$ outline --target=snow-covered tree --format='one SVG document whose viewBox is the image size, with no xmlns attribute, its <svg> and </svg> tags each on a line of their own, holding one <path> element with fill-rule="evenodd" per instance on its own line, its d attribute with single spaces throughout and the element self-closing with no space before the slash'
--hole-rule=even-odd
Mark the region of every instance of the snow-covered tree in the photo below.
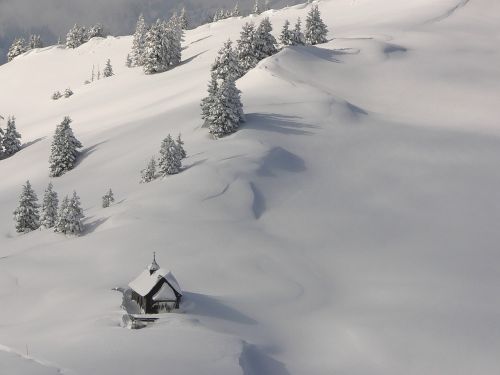
<svg viewBox="0 0 500 375">
<path fill-rule="evenodd" d="M 270 5 L 270 1 L 269 0 L 265 0 L 264 3 L 264 11 L 267 11 L 271 9 Z"/>
<path fill-rule="evenodd" d="M 216 74 L 216 78 L 224 80 L 229 76 L 231 76 L 235 79 L 239 78 L 241 74 L 240 68 L 236 54 L 232 46 L 232 42 L 229 38 L 224 44 L 224 46 L 220 49 L 216 58 L 211 68 Z"/>
<path fill-rule="evenodd" d="M 253 14 L 258 15 L 261 13 L 260 5 L 260 1 L 259 0 L 255 0 L 253 11 Z"/>
<path fill-rule="evenodd" d="M 180 132 L 177 138 L 176 143 L 176 144 L 179 151 L 180 155 L 182 159 L 186 158 L 187 155 L 185 150 L 184 147 L 184 142 L 181 137 L 181 136 Z"/>
<path fill-rule="evenodd" d="M 99 23 L 95 25 L 90 27 L 87 32 L 86 35 L 86 40 L 89 40 L 95 37 L 105 37 L 106 35 L 105 31 L 104 33 L 104 28 L 102 24 Z"/>
<path fill-rule="evenodd" d="M 305 43 L 305 39 L 301 26 L 301 21 L 300 17 L 299 17 L 291 34 L 291 45 L 304 45 Z"/>
<path fill-rule="evenodd" d="M 205 125 L 209 125 L 209 120 L 211 109 L 213 106 L 216 93 L 217 93 L 218 87 L 216 72 L 212 71 L 211 73 L 211 77 L 210 81 L 208 85 L 208 95 L 202 99 L 200 106 L 202 111 L 202 118 L 205 122 Z"/>
<path fill-rule="evenodd" d="M 61 98 L 63 96 L 60 91 L 56 91 L 56 93 L 55 91 L 51 97 L 53 100 L 57 100 Z"/>
<path fill-rule="evenodd" d="M 210 133 L 217 138 L 233 133 L 238 129 L 240 122 L 244 121 L 244 116 L 240 96 L 240 92 L 236 87 L 234 77 L 230 75 L 224 80 L 219 80 L 217 83 L 217 88 L 215 94 L 210 102 L 210 106 L 208 110 L 209 115 L 207 120 Z"/>
<path fill-rule="evenodd" d="M 255 32 L 254 44 L 255 46 L 255 52 L 256 56 L 259 61 L 272 55 L 278 52 L 276 47 L 277 41 L 271 33 L 272 27 L 271 23 L 268 16 L 261 21 Z"/>
<path fill-rule="evenodd" d="M 237 3 L 236 3 L 232 12 L 231 16 L 233 17 L 237 17 L 241 16 L 241 13 L 239 8 L 239 4 Z"/>
<path fill-rule="evenodd" d="M 11 61 L 16 57 L 22 54 L 27 51 L 27 49 L 26 42 L 24 38 L 16 38 L 10 47 L 8 51 L 7 56 L 8 61 Z"/>
<path fill-rule="evenodd" d="M 163 42 L 163 34 L 164 28 L 159 18 L 149 29 L 146 34 L 145 41 L 145 46 L 143 56 L 143 69 L 146 74 L 152 74 L 162 72 L 168 69 L 168 65 L 165 60 L 165 54 Z"/>
<path fill-rule="evenodd" d="M 144 55 L 146 43 L 146 35 L 148 31 L 148 27 L 146 23 L 143 15 L 141 14 L 138 19 L 136 26 L 135 32 L 133 37 L 132 56 L 133 66 L 142 66 L 144 63 Z"/>
<path fill-rule="evenodd" d="M 127 54 L 126 61 L 125 63 L 126 67 L 131 68 L 133 64 L 132 59 L 130 55 L 131 54 Z"/>
<path fill-rule="evenodd" d="M 243 75 L 251 69 L 255 67 L 259 61 L 256 54 L 255 45 L 255 29 L 253 23 L 246 23 L 243 28 L 240 34 L 240 38 L 237 42 L 236 50 L 238 63 L 240 68 L 240 74 Z"/>
<path fill-rule="evenodd" d="M 16 225 L 16 231 L 19 233 L 26 233 L 38 229 L 40 225 L 39 220 L 39 210 L 38 199 L 28 180 L 25 185 L 23 185 L 19 200 L 19 204 L 14 213 L 14 218 Z"/>
<path fill-rule="evenodd" d="M 53 189 L 52 183 L 50 183 L 45 191 L 42 203 L 41 211 L 40 220 L 41 225 L 46 228 L 53 228 L 57 220 L 58 208 L 58 197 L 57 193 Z"/>
<path fill-rule="evenodd" d="M 70 30 L 67 35 L 66 38 L 66 46 L 69 48 L 76 48 L 86 42 L 86 32 L 84 27 L 80 26 L 76 23 Z"/>
<path fill-rule="evenodd" d="M 305 38 L 307 43 L 314 45 L 327 42 L 327 35 L 328 31 L 327 27 L 321 18 L 321 15 L 319 10 L 318 5 L 312 5 L 311 9 L 307 15 L 306 24 Z"/>
<path fill-rule="evenodd" d="M 13 116 L 8 118 L 7 127 L 4 133 L 2 140 L 3 155 L 8 157 L 18 152 L 21 148 L 21 136 L 17 130 L 15 122 L 15 117 Z"/>
<path fill-rule="evenodd" d="M 72 88 L 67 88 L 64 92 L 64 97 L 67 98 L 71 97 L 74 94 L 72 90 L 70 89 Z"/>
<path fill-rule="evenodd" d="M 81 143 L 76 139 L 70 126 L 72 121 L 69 117 L 65 117 L 62 122 L 58 125 L 52 142 L 51 153 L 49 160 L 50 168 L 50 177 L 57 177 L 74 168 L 77 160 L 79 148 L 83 147 Z"/>
<path fill-rule="evenodd" d="M 102 207 L 105 208 L 109 207 L 115 201 L 113 191 L 112 193 L 112 189 L 108 189 L 110 190 L 102 197 Z"/>
<path fill-rule="evenodd" d="M 163 141 L 160 150 L 159 168 L 161 175 L 165 176 L 179 173 L 182 163 L 181 159 L 182 159 L 179 149 L 170 134 Z"/>
<path fill-rule="evenodd" d="M 41 36 L 36 34 L 32 34 L 31 36 L 30 34 L 29 45 L 29 49 L 43 48 L 43 43 L 41 39 Z"/>
<path fill-rule="evenodd" d="M 141 171 L 141 178 L 140 183 L 146 183 L 150 182 L 155 179 L 156 175 L 156 161 L 154 157 L 152 157 L 149 162 L 146 168 L 142 170 Z"/>
<path fill-rule="evenodd" d="M 179 17 L 180 25 L 183 30 L 187 30 L 187 29 L 189 26 L 189 20 L 185 7 L 183 7 L 181 11 L 181 13 Z"/>
<path fill-rule="evenodd" d="M 72 198 L 68 200 L 68 196 L 65 197 L 60 207 L 57 220 L 54 229 L 57 232 L 63 233 L 69 235 L 79 235 L 83 231 L 83 227 L 82 220 L 84 216 L 80 204 L 80 199 L 75 191 Z"/>
<path fill-rule="evenodd" d="M 103 71 L 103 75 L 105 78 L 110 77 L 114 75 L 113 70 L 110 59 L 108 59 L 105 65 L 105 67 Z"/>
<path fill-rule="evenodd" d="M 281 45 L 285 47 L 291 45 L 292 35 L 293 32 L 289 30 L 290 24 L 290 23 L 287 19 L 284 24 L 279 38 Z"/>
<path fill-rule="evenodd" d="M 182 48 L 182 44 L 184 32 L 181 26 L 181 19 L 174 14 L 169 21 L 163 24 L 163 45 L 166 62 L 169 66 L 175 66 L 180 64 L 181 60 Z"/>
</svg>

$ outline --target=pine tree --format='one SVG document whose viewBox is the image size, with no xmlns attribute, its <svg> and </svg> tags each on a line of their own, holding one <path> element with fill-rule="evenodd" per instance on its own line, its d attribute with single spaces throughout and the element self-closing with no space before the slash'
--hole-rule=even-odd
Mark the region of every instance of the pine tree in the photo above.
<svg viewBox="0 0 500 375">
<path fill-rule="evenodd" d="M 313 5 L 307 17 L 306 22 L 306 27 L 305 38 L 307 43 L 314 45 L 327 42 L 327 38 L 326 38 L 328 31 L 326 26 L 321 18 L 320 12 L 318 6 L 319 5 Z"/>
<path fill-rule="evenodd" d="M 186 158 L 187 155 L 185 150 L 183 146 L 184 146 L 184 143 L 181 137 L 181 136 L 180 132 L 177 138 L 176 143 L 176 144 L 180 154 L 181 158 L 182 159 Z"/>
<path fill-rule="evenodd" d="M 167 70 L 168 66 L 165 62 L 165 58 L 163 42 L 163 34 L 164 28 L 159 18 L 156 23 L 151 26 L 146 35 L 145 40 L 145 45 L 143 57 L 143 69 L 146 74 L 150 74 L 159 73 Z"/>
<path fill-rule="evenodd" d="M 57 92 L 54 92 L 51 98 L 54 100 L 58 100 L 59 99 L 63 96 L 60 91 L 55 91 Z"/>
<path fill-rule="evenodd" d="M 106 35 L 104 31 L 104 28 L 102 24 L 99 23 L 89 28 L 86 34 L 86 39 L 89 40 L 95 37 L 105 37 Z"/>
<path fill-rule="evenodd" d="M 218 84 L 216 74 L 213 70 L 211 73 L 211 79 L 208 85 L 208 93 L 207 97 L 203 98 L 201 102 L 202 118 L 205 122 L 205 125 L 209 125 L 209 120 L 211 108 L 212 108 L 214 103 L 214 99 L 218 89 Z"/>
<path fill-rule="evenodd" d="M 159 166 L 160 172 L 163 176 L 175 174 L 179 173 L 182 164 L 181 159 L 181 155 L 177 146 L 172 138 L 170 134 L 163 140 L 160 151 L 160 155 Z"/>
<path fill-rule="evenodd" d="M 29 49 L 43 48 L 43 44 L 41 40 L 41 36 L 36 34 L 31 34 L 33 35 L 30 35 Z"/>
<path fill-rule="evenodd" d="M 260 7 L 259 0 L 255 0 L 253 11 L 253 14 L 258 15 L 261 13 Z"/>
<path fill-rule="evenodd" d="M 164 51 L 165 61 L 166 66 L 175 66 L 181 63 L 182 43 L 184 32 L 181 26 L 181 19 L 174 14 L 168 22 L 163 24 L 163 35 L 162 42 Z"/>
<path fill-rule="evenodd" d="M 255 52 L 256 56 L 259 61 L 270 56 L 277 53 L 276 43 L 277 44 L 276 40 L 271 33 L 272 27 L 268 17 L 267 17 L 261 21 L 255 32 L 255 39 L 254 43 L 255 47 Z"/>
<path fill-rule="evenodd" d="M 22 54 L 27 51 L 27 47 L 24 38 L 16 38 L 10 47 L 7 54 L 7 58 L 9 62 L 13 60 L 16 57 Z"/>
<path fill-rule="evenodd" d="M 131 58 L 129 53 L 128 55 L 127 53 L 126 61 L 125 65 L 127 66 L 125 67 L 131 68 L 133 63 Z"/>
<path fill-rule="evenodd" d="M 301 28 L 301 21 L 300 17 L 299 17 L 291 34 L 291 45 L 304 45 L 305 43 L 305 38 Z"/>
<path fill-rule="evenodd" d="M 105 78 L 110 77 L 114 75 L 110 59 L 108 59 L 105 65 L 104 72 L 103 70 L 103 75 Z"/>
<path fill-rule="evenodd" d="M 109 207 L 115 201 L 112 189 L 109 189 L 108 193 L 105 194 L 102 198 L 102 207 L 105 208 Z"/>
<path fill-rule="evenodd" d="M 26 233 L 39 228 L 39 206 L 37 202 L 38 198 L 33 190 L 29 181 L 23 186 L 19 201 L 19 205 L 14 212 L 14 218 L 16 225 L 16 231 L 19 233 Z"/>
<path fill-rule="evenodd" d="M 76 48 L 85 43 L 86 39 L 86 35 L 85 28 L 80 26 L 76 23 L 73 27 L 68 33 L 66 37 L 66 46 L 69 48 Z"/>
<path fill-rule="evenodd" d="M 237 17 L 241 16 L 241 12 L 240 12 L 238 3 L 236 3 L 232 12 L 232 17 Z"/>
<path fill-rule="evenodd" d="M 56 129 L 51 148 L 51 154 L 49 159 L 50 169 L 50 177 L 57 177 L 74 168 L 78 155 L 78 149 L 82 147 L 82 145 L 73 134 L 70 124 L 72 121 L 69 117 L 65 117 L 61 123 Z"/>
<path fill-rule="evenodd" d="M 141 179 L 140 183 L 146 183 L 150 182 L 155 179 L 156 175 L 156 161 L 154 157 L 152 157 L 148 164 L 146 168 L 141 171 Z"/>
<path fill-rule="evenodd" d="M 241 72 L 236 54 L 232 47 L 232 42 L 229 38 L 224 44 L 224 45 L 219 51 L 215 61 L 210 69 L 216 73 L 216 78 L 224 80 L 229 76 L 232 76 L 235 80 L 241 76 Z"/>
<path fill-rule="evenodd" d="M 251 69 L 253 69 L 258 64 L 258 59 L 255 50 L 255 29 L 253 23 L 246 23 L 243 28 L 240 34 L 240 38 L 237 42 L 236 50 L 238 63 L 240 68 L 240 74 L 243 75 Z"/>
<path fill-rule="evenodd" d="M 67 195 L 66 195 L 61 203 L 61 204 L 58 209 L 56 221 L 54 226 L 53 227 L 55 232 L 65 233 L 67 221 L 67 212 L 69 204 L 69 199 Z"/>
<path fill-rule="evenodd" d="M 73 92 L 70 88 L 67 88 L 64 92 L 64 97 L 67 98 L 71 97 L 74 93 Z"/>
<path fill-rule="evenodd" d="M 16 129 L 15 121 L 15 117 L 13 116 L 8 118 L 7 125 L 2 141 L 3 154 L 7 157 L 13 155 L 21 149 L 21 136 Z"/>
<path fill-rule="evenodd" d="M 57 221 L 55 225 L 54 230 L 57 232 L 63 233 L 67 235 L 79 235 L 83 231 L 83 227 L 82 220 L 84 216 L 83 211 L 80 206 L 80 199 L 75 191 L 72 198 L 68 200 L 68 196 L 65 197 L 59 209 Z"/>
<path fill-rule="evenodd" d="M 179 17 L 180 21 L 180 25 L 183 30 L 187 30 L 187 29 L 189 25 L 189 21 L 185 7 L 183 7 L 181 11 L 181 13 Z"/>
<path fill-rule="evenodd" d="M 292 41 L 292 33 L 289 28 L 290 24 L 291 23 L 287 20 L 286 20 L 283 26 L 280 36 L 280 41 L 281 45 L 285 47 L 290 45 L 292 44 L 291 39 Z"/>
<path fill-rule="evenodd" d="M 211 105 L 209 109 L 209 115 L 207 120 L 210 133 L 217 138 L 230 134 L 236 131 L 239 126 L 240 122 L 244 121 L 244 117 L 243 110 L 240 98 L 240 92 L 236 87 L 234 77 L 228 76 L 226 80 L 220 81 L 218 82 L 218 86 L 214 96 L 211 101 Z"/>
<path fill-rule="evenodd" d="M 46 228 L 51 228 L 55 225 L 57 220 L 58 204 L 58 198 L 57 193 L 53 190 L 53 186 L 50 182 L 44 194 L 42 205 L 42 209 L 40 219 L 41 225 Z"/>
<path fill-rule="evenodd" d="M 148 27 L 146 23 L 143 15 L 141 14 L 138 19 L 135 32 L 133 37 L 132 56 L 133 66 L 142 66 L 144 63 L 144 56 L 146 41 L 146 35 L 148 31 Z"/>
</svg>

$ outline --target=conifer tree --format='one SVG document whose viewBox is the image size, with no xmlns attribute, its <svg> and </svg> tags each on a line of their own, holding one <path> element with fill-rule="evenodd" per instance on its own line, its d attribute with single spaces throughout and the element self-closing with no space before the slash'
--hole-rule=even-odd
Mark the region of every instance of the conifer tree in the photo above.
<svg viewBox="0 0 500 375">
<path fill-rule="evenodd" d="M 2 141 L 3 154 L 7 157 L 13 155 L 21 149 L 21 136 L 16 129 L 15 120 L 15 116 L 8 117 L 7 127 L 4 133 Z"/>
<path fill-rule="evenodd" d="M 86 40 L 89 40 L 95 37 L 105 37 L 106 35 L 105 31 L 104 33 L 104 28 L 102 24 L 99 23 L 95 25 L 90 27 L 86 34 Z"/>
<path fill-rule="evenodd" d="M 161 175 L 165 176 L 179 173 L 182 164 L 181 159 L 181 155 L 177 146 L 170 134 L 163 141 L 161 146 L 160 151 L 159 167 Z"/>
<path fill-rule="evenodd" d="M 3 129 L 0 128 L 0 159 L 3 158 L 3 147 L 2 145 L 3 141 L 2 143 L 4 133 Z M 0 116 L 0 119 L 2 119 L 4 118 Z"/>
<path fill-rule="evenodd" d="M 277 44 L 276 40 L 271 33 L 272 27 L 268 17 L 267 17 L 261 21 L 255 32 L 255 38 L 254 42 L 255 48 L 255 52 L 256 56 L 259 61 L 270 56 L 277 53 L 276 43 Z"/>
<path fill-rule="evenodd" d="M 237 17 L 241 16 L 241 13 L 239 8 L 239 4 L 237 3 L 236 3 L 232 12 L 232 17 Z"/>
<path fill-rule="evenodd" d="M 220 49 L 216 58 L 211 68 L 216 74 L 216 78 L 224 80 L 229 76 L 231 76 L 235 79 L 239 78 L 241 75 L 240 69 L 237 57 L 235 52 L 232 47 L 232 42 L 229 38 L 224 44 L 224 46 Z"/>
<path fill-rule="evenodd" d="M 133 37 L 132 56 L 133 66 L 142 66 L 144 63 L 144 56 L 146 40 L 146 35 L 148 31 L 148 27 L 142 14 L 140 14 L 137 23 L 135 32 Z"/>
<path fill-rule="evenodd" d="M 289 28 L 290 24 L 290 23 L 287 19 L 284 24 L 279 38 L 280 40 L 281 45 L 285 47 L 290 45 L 292 44 L 291 39 L 292 41 L 292 33 Z"/>
<path fill-rule="evenodd" d="M 13 60 L 16 57 L 22 54 L 27 51 L 27 47 L 24 38 L 16 38 L 10 47 L 7 54 L 7 58 L 9 62 Z"/>
<path fill-rule="evenodd" d="M 56 221 L 54 227 L 54 231 L 56 232 L 65 233 L 67 221 L 67 212 L 69 204 L 69 199 L 67 195 L 66 195 L 62 201 L 58 209 Z"/>
<path fill-rule="evenodd" d="M 105 67 L 103 71 L 103 75 L 105 78 L 110 77 L 114 75 L 110 59 L 108 59 L 105 65 Z"/>
<path fill-rule="evenodd" d="M 328 31 L 326 26 L 321 18 L 320 12 L 318 6 L 319 5 L 313 5 L 307 16 L 306 22 L 306 26 L 305 37 L 307 43 L 314 45 L 327 42 L 327 38 L 326 38 Z"/>
<path fill-rule="evenodd" d="M 70 89 L 72 88 L 67 88 L 64 92 L 64 97 L 67 98 L 71 97 L 74 94 L 72 90 Z"/>
<path fill-rule="evenodd" d="M 259 61 L 256 54 L 255 45 L 255 29 L 253 23 L 246 23 L 243 28 L 240 34 L 240 38 L 237 42 L 236 50 L 238 63 L 240 68 L 240 75 L 243 75 L 251 69 L 255 67 Z"/>
<path fill-rule="evenodd" d="M 62 203 L 58 213 L 58 218 L 55 227 L 55 231 L 69 235 L 79 235 L 83 231 L 83 227 L 82 220 L 84 216 L 80 204 L 80 199 L 75 191 L 72 198 L 68 200 L 68 196 L 65 197 Z"/>
<path fill-rule="evenodd" d="M 69 48 L 76 48 L 86 42 L 86 33 L 85 28 L 80 26 L 76 23 L 73 27 L 68 33 L 66 37 L 66 46 Z"/>
<path fill-rule="evenodd" d="M 210 133 L 217 138 L 233 133 L 238 129 L 240 122 L 244 121 L 244 116 L 240 96 L 240 91 L 236 88 L 235 81 L 233 76 L 229 76 L 224 80 L 218 82 L 218 86 L 210 106 L 208 119 L 207 120 Z"/>
<path fill-rule="evenodd" d="M 57 177 L 74 168 L 78 155 L 78 149 L 83 147 L 81 143 L 76 139 L 70 126 L 72 121 L 69 117 L 65 117 L 59 126 L 58 124 L 52 143 L 49 161 L 50 167 L 50 177 Z"/>
<path fill-rule="evenodd" d="M 165 62 L 165 55 L 163 45 L 163 33 L 164 29 L 160 20 L 158 18 L 157 22 L 150 27 L 146 34 L 145 41 L 145 46 L 143 56 L 143 69 L 146 74 L 150 74 L 159 73 L 167 70 L 168 66 Z"/>
<path fill-rule="evenodd" d="M 209 125 L 209 121 L 210 113 L 212 107 L 214 103 L 214 99 L 218 89 L 218 84 L 217 79 L 216 72 L 212 71 L 211 73 L 211 77 L 210 81 L 208 85 L 208 95 L 202 99 L 201 104 L 202 118 L 206 124 L 204 125 Z"/>
<path fill-rule="evenodd" d="M 58 198 L 57 193 L 53 190 L 53 186 L 50 182 L 44 194 L 40 219 L 41 225 L 45 228 L 52 228 L 56 224 L 58 212 Z"/>
<path fill-rule="evenodd" d="M 181 11 L 181 13 L 179 17 L 181 30 L 182 29 L 186 31 L 189 25 L 189 21 L 185 7 L 183 7 Z"/>
<path fill-rule="evenodd" d="M 186 158 L 187 155 L 185 150 L 183 146 L 184 146 L 184 142 L 181 137 L 181 136 L 180 132 L 177 138 L 176 143 L 176 144 L 180 154 L 181 158 L 182 159 Z"/>
<path fill-rule="evenodd" d="M 156 161 L 154 157 L 152 157 L 149 162 L 146 168 L 141 171 L 141 178 L 140 183 L 146 183 L 150 182 L 155 179 L 156 175 Z"/>
<path fill-rule="evenodd" d="M 51 98 L 54 100 L 58 100 L 59 99 L 63 96 L 60 91 L 55 91 L 57 92 L 54 92 Z"/>
<path fill-rule="evenodd" d="M 259 0 L 255 0 L 253 11 L 253 14 L 258 15 L 261 13 L 260 7 Z"/>
<path fill-rule="evenodd" d="M 115 201 L 112 189 L 108 189 L 110 190 L 102 197 L 102 207 L 105 208 L 109 207 Z"/>
<path fill-rule="evenodd" d="M 291 34 L 291 44 L 294 45 L 304 45 L 305 43 L 305 38 L 301 28 L 301 21 L 300 17 L 299 17 Z"/>
<path fill-rule="evenodd" d="M 25 185 L 23 185 L 21 194 L 19 200 L 19 205 L 14 212 L 14 218 L 16 225 L 16 231 L 19 233 L 26 233 L 39 228 L 39 206 L 37 202 L 38 200 L 36 195 L 28 180 Z"/>
<path fill-rule="evenodd" d="M 132 60 L 129 53 L 128 55 L 127 53 L 126 61 L 125 63 L 126 67 L 131 68 L 133 64 Z"/>
<path fill-rule="evenodd" d="M 30 35 L 29 45 L 29 49 L 43 48 L 43 44 L 41 40 L 41 36 L 36 34 L 31 34 L 33 35 Z"/>
</svg>

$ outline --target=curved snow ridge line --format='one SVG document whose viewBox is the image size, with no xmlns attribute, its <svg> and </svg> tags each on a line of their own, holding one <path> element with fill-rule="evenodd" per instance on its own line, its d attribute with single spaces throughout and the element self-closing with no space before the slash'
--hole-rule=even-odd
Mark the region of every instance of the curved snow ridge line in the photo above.
<svg viewBox="0 0 500 375">
<path fill-rule="evenodd" d="M 64 369 L 45 360 L 37 359 L 33 357 L 26 355 L 15 350 L 4 345 L 0 344 L 0 351 L 16 355 L 17 356 L 24 360 L 31 361 L 39 365 L 46 367 L 52 368 L 62 375 L 72 375 L 77 374 L 73 371 L 69 371 L 71 370 Z"/>
<path fill-rule="evenodd" d="M 458 4 L 453 7 L 440 16 L 434 18 L 424 23 L 425 24 L 430 24 L 439 22 L 453 15 L 459 9 L 464 7 L 468 4 L 470 0 L 460 0 Z"/>
</svg>

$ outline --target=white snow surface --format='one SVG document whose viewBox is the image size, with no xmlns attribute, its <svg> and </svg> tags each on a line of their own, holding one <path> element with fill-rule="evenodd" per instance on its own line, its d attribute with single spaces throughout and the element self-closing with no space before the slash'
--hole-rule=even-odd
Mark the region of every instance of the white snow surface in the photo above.
<svg viewBox="0 0 500 375">
<path fill-rule="evenodd" d="M 166 279 L 173 289 L 182 295 L 182 291 L 174 275 L 170 271 L 160 268 L 152 273 L 148 270 L 143 271 L 138 277 L 129 283 L 129 287 L 138 293 L 139 295 L 144 296 L 148 294 L 158 282 L 159 279 Z"/>
<path fill-rule="evenodd" d="M 29 52 L 0 67 L 0 114 L 15 116 L 26 147 L 0 165 L 0 346 L 0 374 L 63 373 L 80 374 L 140 374 L 144 373 L 277 375 L 378 374 L 389 375 L 497 374 L 500 367 L 500 275 L 498 271 L 500 234 L 500 3 L 495 0 L 323 0 L 318 3 L 333 40 L 321 46 L 289 48 L 263 61 L 238 82 L 248 120 L 236 134 L 214 142 L 201 125 L 199 103 L 206 92 L 210 65 L 226 38 L 237 39 L 243 22 L 269 16 L 277 36 L 285 19 L 305 18 L 310 5 L 300 5 L 254 17 L 220 21 L 186 32 L 182 65 L 160 75 L 146 76 L 138 69 L 123 66 L 131 45 L 131 36 L 92 40 L 74 51 L 53 46 Z M 66 114 L 73 119 L 72 128 L 85 147 L 76 169 L 52 181 L 60 199 L 76 189 L 81 198 L 86 218 L 84 235 L 75 239 L 44 230 L 18 236 L 12 218 L 22 184 L 29 178 L 40 199 L 48 181 L 48 159 L 53 131 Z M 138 331 L 121 328 L 121 295 L 111 289 L 128 285 L 155 251 L 161 264 L 168 264 L 183 286 L 182 313 L 166 314 L 160 321 Z M 181 132 L 189 155 L 180 174 L 139 185 L 139 175 L 166 135 Z M 109 57 L 116 75 L 85 86 L 93 64 L 102 68 Z M 101 197 L 111 186 L 117 202 L 108 209 L 100 208 Z M 71 86 L 73 97 L 52 102 L 51 93 Z"/>
</svg>

